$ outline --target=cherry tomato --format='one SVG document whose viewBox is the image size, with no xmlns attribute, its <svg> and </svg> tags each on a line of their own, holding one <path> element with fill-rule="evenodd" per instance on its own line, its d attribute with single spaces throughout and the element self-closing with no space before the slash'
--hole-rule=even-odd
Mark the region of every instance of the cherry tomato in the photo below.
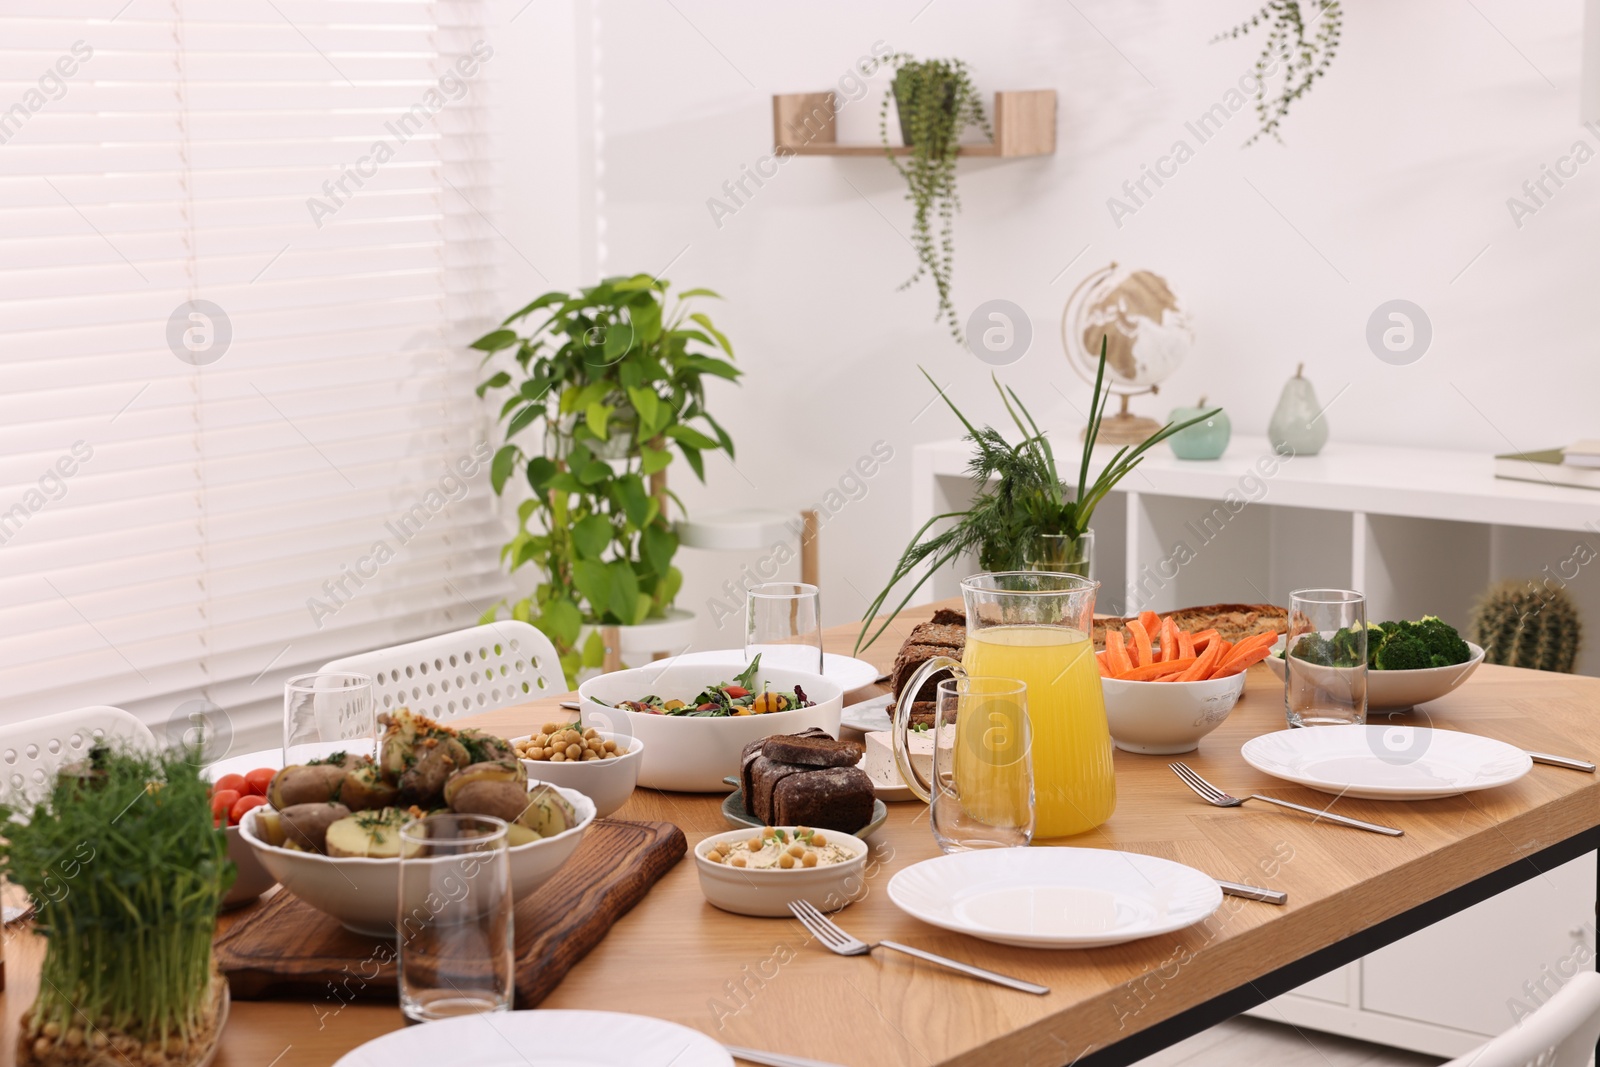
<svg viewBox="0 0 1600 1067">
<path fill-rule="evenodd" d="M 698 706 L 696 710 L 715 710 L 720 706 L 714 702 L 707 702 Z"/>
<path fill-rule="evenodd" d="M 249 791 L 246 778 L 239 774 L 226 774 L 217 779 L 213 786 L 213 795 L 223 791 L 233 791 L 241 795 Z"/>
<path fill-rule="evenodd" d="M 249 772 L 244 776 L 247 784 L 248 793 L 265 798 L 271 782 L 277 772 L 270 768 L 259 768 Z"/>
<path fill-rule="evenodd" d="M 230 789 L 214 790 L 211 800 L 211 808 L 215 825 L 223 825 L 232 806 L 239 800 L 241 795 L 238 791 Z"/>
<path fill-rule="evenodd" d="M 731 698 L 737 699 L 749 695 L 749 690 L 743 687 L 737 685 L 725 686 L 723 691 Z"/>
<path fill-rule="evenodd" d="M 246 813 L 256 807 L 266 804 L 266 797 L 252 794 L 242 796 L 237 799 L 228 811 L 228 825 L 234 826 L 239 824 Z"/>
</svg>

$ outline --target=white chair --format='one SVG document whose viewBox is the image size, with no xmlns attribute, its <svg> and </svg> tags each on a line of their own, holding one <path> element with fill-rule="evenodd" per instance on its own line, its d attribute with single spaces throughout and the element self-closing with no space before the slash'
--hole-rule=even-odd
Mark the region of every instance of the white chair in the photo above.
<svg viewBox="0 0 1600 1067">
<path fill-rule="evenodd" d="M 1443 1067 L 1587 1067 L 1593 1057 L 1600 1034 L 1600 975 L 1592 971 L 1580 971 L 1559 988 L 1553 996 L 1515 1026 L 1476 1049 L 1449 1062 Z"/>
<path fill-rule="evenodd" d="M 45 789 L 60 766 L 85 756 L 96 743 L 110 739 L 119 739 L 153 747 L 156 741 L 148 727 L 127 711 L 111 706 L 91 706 L 0 726 L 0 777 L 6 788 L 2 791 L 13 796 Z"/>
<path fill-rule="evenodd" d="M 323 665 L 321 672 L 355 672 L 370 675 L 374 682 L 374 705 L 380 713 L 404 706 L 439 721 L 515 704 L 540 696 L 563 692 L 568 688 L 553 643 L 530 623 L 505 620 L 339 659 Z"/>
</svg>

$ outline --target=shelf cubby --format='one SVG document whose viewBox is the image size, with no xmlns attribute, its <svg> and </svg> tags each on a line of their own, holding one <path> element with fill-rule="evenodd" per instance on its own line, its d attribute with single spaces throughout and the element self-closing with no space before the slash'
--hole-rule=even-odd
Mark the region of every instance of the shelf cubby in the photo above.
<svg viewBox="0 0 1600 1067">
<path fill-rule="evenodd" d="M 1056 90 L 997 91 L 992 108 L 993 143 L 960 144 L 957 155 L 971 157 L 1014 158 L 1049 155 L 1055 153 Z M 773 128 L 775 152 L 804 156 L 882 156 L 886 150 L 879 144 L 838 144 L 835 118 L 838 106 L 834 92 L 827 91 L 773 95 Z M 897 146 L 888 150 L 896 155 L 909 155 L 910 147 Z"/>
</svg>

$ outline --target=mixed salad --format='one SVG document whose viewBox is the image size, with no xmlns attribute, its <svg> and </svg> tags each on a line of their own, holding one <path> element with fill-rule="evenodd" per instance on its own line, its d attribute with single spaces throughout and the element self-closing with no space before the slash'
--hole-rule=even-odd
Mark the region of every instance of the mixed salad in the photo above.
<svg viewBox="0 0 1600 1067">
<path fill-rule="evenodd" d="M 758 653 L 744 671 L 731 682 L 720 682 L 707 687 L 691 701 L 648 695 L 636 701 L 623 701 L 614 706 L 641 713 L 686 717 L 726 717 L 754 715 L 792 710 L 807 707 L 813 704 L 798 684 L 793 691 L 753 690 L 761 658 Z"/>
<path fill-rule="evenodd" d="M 1456 629 L 1435 616 L 1425 616 L 1415 622 L 1403 620 L 1365 625 L 1364 633 L 1351 628 L 1341 629 L 1328 638 L 1320 634 L 1309 634 L 1299 639 L 1292 653 L 1295 658 L 1324 666 L 1355 666 L 1361 661 L 1361 638 L 1365 636 L 1365 659 L 1369 670 L 1411 670 L 1458 665 L 1472 659 L 1471 649 Z M 1280 649 L 1275 655 L 1283 657 Z"/>
</svg>

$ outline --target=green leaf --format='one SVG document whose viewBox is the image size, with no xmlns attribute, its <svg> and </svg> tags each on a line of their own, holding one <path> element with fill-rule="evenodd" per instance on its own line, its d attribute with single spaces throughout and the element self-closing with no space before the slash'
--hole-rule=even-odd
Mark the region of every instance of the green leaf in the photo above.
<svg viewBox="0 0 1600 1067">
<path fill-rule="evenodd" d="M 721 447 L 731 458 L 735 458 L 735 451 L 733 441 L 721 424 L 708 413 L 703 415 L 705 420 L 712 428 Z"/>
<path fill-rule="evenodd" d="M 707 356 L 699 355 L 687 356 L 683 361 L 683 366 L 688 369 L 710 374 L 735 382 L 743 373 L 740 369 L 724 361 Z"/>
<path fill-rule="evenodd" d="M 613 527 L 605 515 L 596 514 L 587 516 L 573 525 L 571 531 L 572 540 L 581 558 L 598 560 L 610 544 L 613 536 Z"/>
<path fill-rule="evenodd" d="M 722 299 L 719 293 L 707 288 L 691 288 L 679 294 L 678 299 L 682 301 L 697 297 L 708 297 L 716 299 Z"/>
<path fill-rule="evenodd" d="M 484 396 L 487 390 L 493 388 L 500 388 L 506 386 L 511 380 L 510 374 L 504 371 L 500 371 L 478 385 L 476 389 L 476 395 L 480 398 Z"/>
<path fill-rule="evenodd" d="M 640 537 L 641 556 L 655 574 L 665 575 L 671 567 L 671 561 L 678 547 L 678 539 L 676 535 L 661 525 L 645 526 Z"/>
<path fill-rule="evenodd" d="M 662 315 L 661 306 L 652 296 L 640 297 L 629 303 L 629 317 L 641 346 L 651 345 L 659 338 L 662 328 Z"/>
<path fill-rule="evenodd" d="M 507 325 L 539 309 L 563 302 L 567 299 L 567 294 L 559 291 L 552 291 L 544 294 L 510 316 L 504 321 Z"/>
<path fill-rule="evenodd" d="M 508 425 L 506 433 L 508 438 L 512 437 L 543 415 L 543 407 L 531 404 L 517 412 Z"/>
<path fill-rule="evenodd" d="M 472 342 L 470 347 L 487 352 L 495 352 L 511 347 L 519 342 L 520 338 L 515 331 L 508 329 L 497 329 Z"/>
<path fill-rule="evenodd" d="M 589 487 L 597 486 L 614 477 L 614 472 L 609 463 L 603 460 L 593 459 L 585 465 L 582 469 L 575 472 L 578 482 L 584 486 Z"/>
<path fill-rule="evenodd" d="M 492 461 L 491 470 L 491 484 L 496 495 L 500 495 L 503 491 L 504 486 L 513 471 L 518 451 L 516 446 L 508 444 L 501 447 L 496 453 Z"/>
<path fill-rule="evenodd" d="M 641 446 L 641 474 L 648 476 L 666 468 L 671 463 L 672 457 L 671 453 L 662 449 L 657 449 L 647 446 Z"/>
<path fill-rule="evenodd" d="M 629 399 L 640 418 L 640 438 L 652 438 L 660 428 L 664 406 L 659 396 L 653 389 L 638 387 L 626 389 Z"/>
<path fill-rule="evenodd" d="M 577 641 L 582 623 L 581 613 L 576 605 L 569 600 L 557 599 L 545 604 L 540 621 L 540 628 L 554 643 L 569 647 Z"/>
<path fill-rule="evenodd" d="M 726 336 L 715 327 L 708 316 L 700 312 L 696 312 L 689 315 L 690 320 L 696 322 L 715 338 L 719 347 L 731 357 L 733 356 L 731 345 Z"/>
<path fill-rule="evenodd" d="M 652 289 L 658 284 L 653 276 L 646 274 L 637 274 L 628 278 L 613 280 L 610 287 L 617 292 L 631 292 Z"/>
<path fill-rule="evenodd" d="M 645 526 L 649 497 L 642 479 L 638 475 L 630 474 L 617 479 L 617 490 L 628 521 L 637 529 Z"/>
<path fill-rule="evenodd" d="M 603 441 L 607 439 L 607 424 L 610 416 L 614 409 L 609 405 L 596 401 L 588 404 L 585 414 L 585 420 L 590 430 L 598 439 Z"/>
<path fill-rule="evenodd" d="M 690 427 L 681 424 L 666 428 L 663 433 L 682 444 L 698 450 L 718 449 L 720 442 Z"/>
<path fill-rule="evenodd" d="M 671 606 L 682 586 L 683 576 L 679 568 L 673 567 L 668 570 L 661 584 L 659 599 L 663 606 Z"/>
<path fill-rule="evenodd" d="M 584 486 L 568 471 L 559 471 L 548 478 L 544 489 L 574 494 L 584 493 Z"/>
<path fill-rule="evenodd" d="M 680 450 L 691 468 L 702 483 L 705 481 L 704 466 L 699 450 L 680 443 Z"/>
<path fill-rule="evenodd" d="M 612 622 L 632 624 L 639 594 L 637 578 L 630 564 L 620 560 L 607 563 L 579 560 L 573 564 L 574 580 L 598 616 L 604 621 L 608 615 Z"/>
<path fill-rule="evenodd" d="M 527 478 L 531 488 L 536 492 L 543 493 L 550 485 L 552 479 L 561 472 L 555 462 L 544 456 L 537 456 L 529 459 L 526 472 Z"/>
<path fill-rule="evenodd" d="M 603 639 L 599 631 L 595 630 L 589 634 L 583 645 L 581 663 L 582 667 L 598 667 L 604 663 L 605 648 Z M 575 688 L 574 679 L 569 679 L 569 683 Z"/>
<path fill-rule="evenodd" d="M 637 339 L 635 327 L 630 323 L 614 323 L 606 329 L 602 352 L 602 361 L 607 364 L 613 363 L 622 358 L 626 353 L 634 348 Z"/>
</svg>

